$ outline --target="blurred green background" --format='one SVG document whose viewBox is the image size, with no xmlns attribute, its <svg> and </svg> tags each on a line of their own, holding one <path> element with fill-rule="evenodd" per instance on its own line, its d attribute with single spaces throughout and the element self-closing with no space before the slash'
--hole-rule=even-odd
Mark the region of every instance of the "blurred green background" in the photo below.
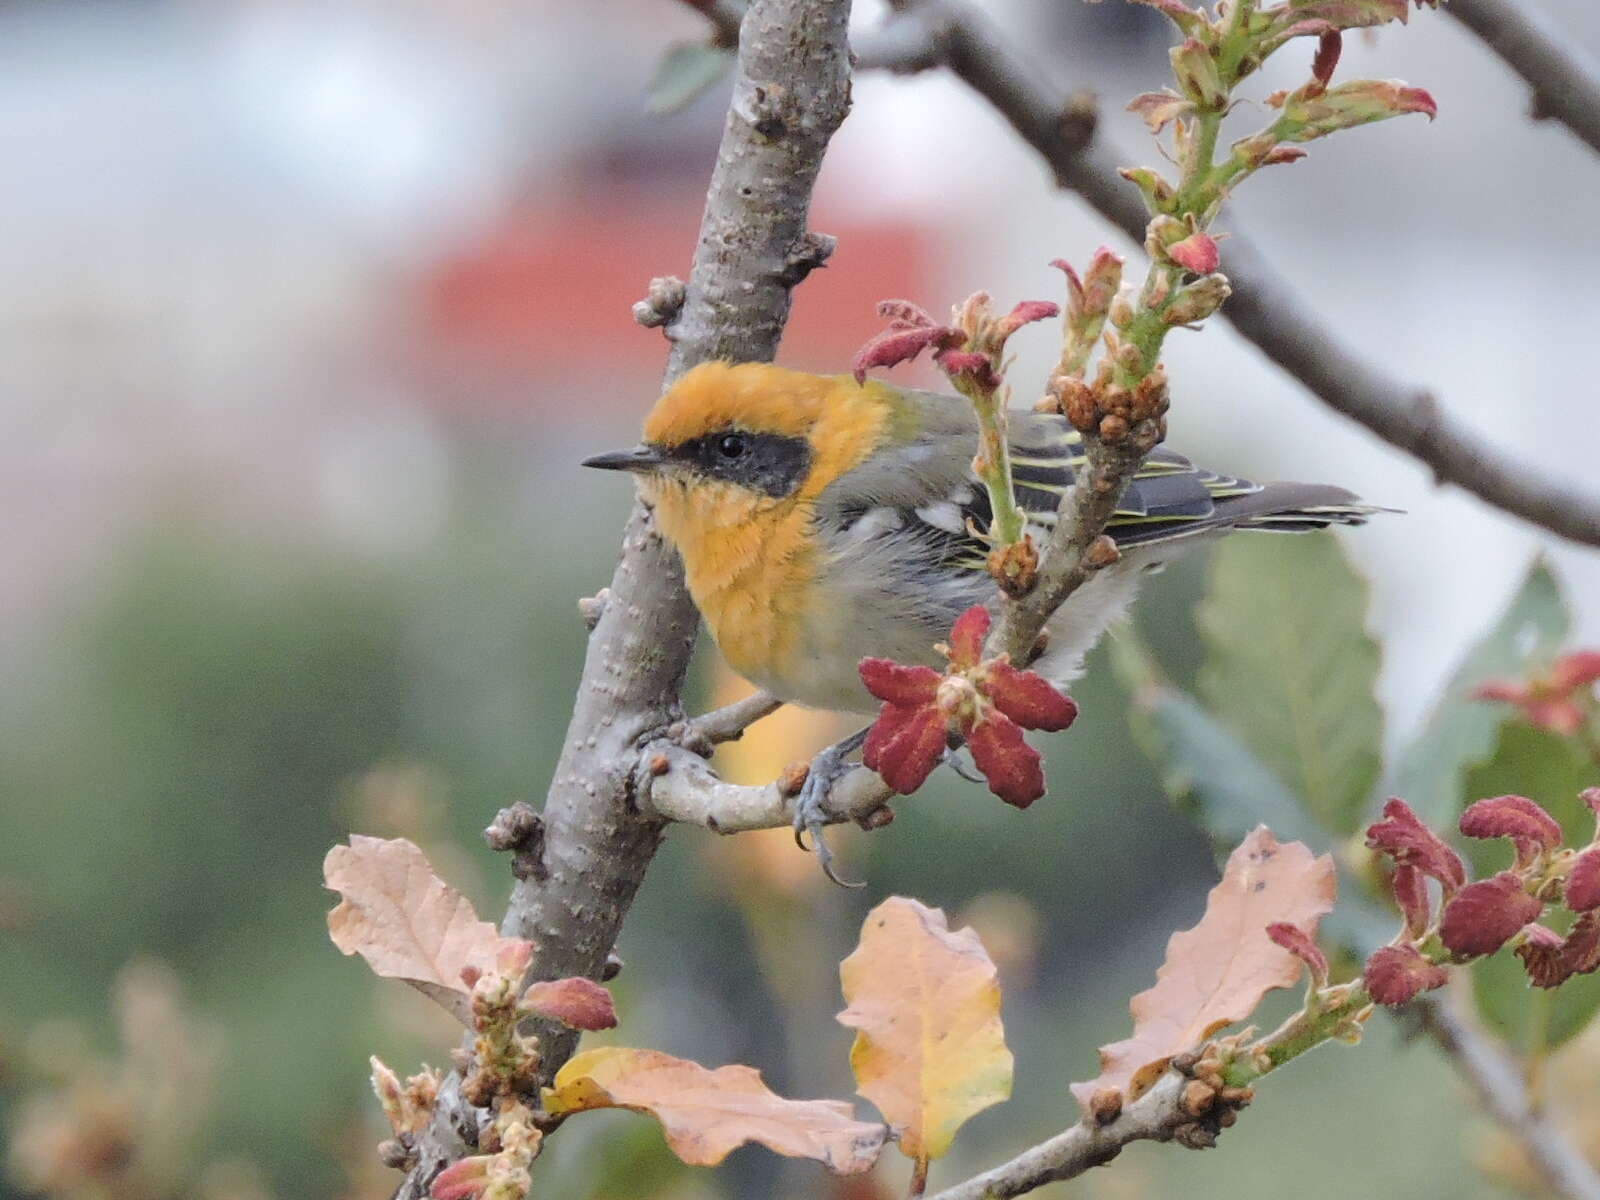
<svg viewBox="0 0 1600 1200">
<path fill-rule="evenodd" d="M 380 1196 L 388 1183 L 368 1160 L 381 1128 L 364 1080 L 369 1052 L 402 1069 L 443 1058 L 455 1035 L 423 999 L 338 955 L 326 940 L 319 861 L 349 830 L 413 837 L 486 914 L 498 913 L 509 879 L 477 833 L 500 805 L 537 795 L 558 747 L 584 640 L 573 600 L 602 580 L 627 496 L 597 489 L 576 520 L 548 521 L 565 487 L 527 476 L 519 450 L 480 444 L 436 542 L 407 562 L 380 564 L 168 527 L 128 547 L 92 590 L 63 607 L 57 634 L 18 668 L 28 702 L 6 708 L 3 791 L 19 801 L 0 855 L 6 921 L 1 996 L 11 1109 L 36 1079 L 114 1054 L 112 988 L 128 962 L 151 958 L 175 970 L 194 1021 L 217 1035 L 214 1082 L 190 1096 L 196 1151 L 189 1164 L 245 1158 L 274 1196 Z M 1101 652 L 1077 694 L 1085 714 L 1070 735 L 1047 739 L 1052 795 L 1024 814 L 942 774 L 882 832 L 844 838 L 847 868 L 871 882 L 862 893 L 833 889 L 781 833 L 765 843 L 674 829 L 622 938 L 621 1039 L 714 1063 L 754 1062 L 788 1095 L 851 1093 L 835 968 L 875 900 L 899 891 L 976 921 L 1003 970 L 1008 1038 L 1020 1061 L 1014 1100 L 975 1119 L 934 1178 L 956 1179 L 1075 1118 L 1066 1082 L 1092 1074 L 1095 1045 L 1126 1034 L 1126 997 L 1149 984 L 1167 933 L 1196 919 L 1215 869 L 1206 838 L 1173 810 L 1128 733 L 1124 696 Z M 1500 1194 L 1470 1163 L 1481 1129 L 1431 1044 L 1410 1044 L 1405 1023 L 1380 1014 L 1364 1047 L 1326 1049 L 1274 1079 L 1219 1153 L 1197 1156 L 1140 1146 L 1075 1187 L 1092 1195 L 1278 1194 L 1289 1175 L 1306 1195 Z M 747 1148 L 714 1174 L 676 1167 L 648 1120 L 611 1113 L 569 1125 L 542 1166 L 564 1196 L 818 1195 L 821 1173 Z M 1179 683 L 1194 672 L 1192 609 L 1204 582 L 1204 558 L 1190 559 L 1150 587 L 1138 624 Z M 704 654 L 694 691 L 704 698 L 715 664 Z"/>
</svg>

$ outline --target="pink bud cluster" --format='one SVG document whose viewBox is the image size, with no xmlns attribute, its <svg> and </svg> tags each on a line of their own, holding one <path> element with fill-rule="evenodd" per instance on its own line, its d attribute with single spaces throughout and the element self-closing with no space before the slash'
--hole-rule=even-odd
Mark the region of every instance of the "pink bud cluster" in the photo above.
<svg viewBox="0 0 1600 1200">
<path fill-rule="evenodd" d="M 1462 814 L 1458 830 L 1468 838 L 1508 840 L 1514 853 L 1511 866 L 1487 878 L 1469 882 L 1463 860 L 1399 798 L 1388 801 L 1382 819 L 1367 829 L 1366 844 L 1392 860 L 1391 888 L 1404 922 L 1394 940 L 1368 958 L 1363 982 L 1375 1002 L 1400 1005 L 1448 981 L 1447 966 L 1494 953 L 1511 943 L 1534 987 L 1555 987 L 1574 975 L 1591 973 L 1600 967 L 1600 832 L 1581 850 L 1562 848 L 1562 827 L 1539 805 L 1525 796 L 1508 795 L 1477 801 Z M 1574 916 L 1565 935 L 1542 922 L 1551 907 L 1558 905 Z M 1600 819 L 1600 788 L 1590 788 L 1581 797 Z M 1429 881 L 1438 886 L 1438 902 L 1434 902 Z"/>
<path fill-rule="evenodd" d="M 1600 650 L 1579 650 L 1561 656 L 1547 669 L 1526 680 L 1496 679 L 1484 683 L 1474 692 L 1475 698 L 1512 704 L 1519 709 L 1524 720 L 1540 728 L 1568 737 L 1578 734 L 1600 714 L 1600 707 L 1595 694 L 1595 685 L 1600 682 Z"/>
<path fill-rule="evenodd" d="M 914 359 L 925 350 L 931 350 L 934 361 L 963 393 L 974 387 L 990 394 L 1002 387 L 1002 366 L 1006 343 L 1023 325 L 1057 316 L 1059 307 L 1048 301 L 1024 301 L 998 317 L 991 311 L 991 297 L 983 291 L 970 296 L 952 315 L 952 325 L 940 325 L 921 307 L 904 300 L 887 300 L 878 304 L 878 314 L 889 321 L 888 327 L 865 344 L 852 360 L 852 370 L 858 382 L 864 382 L 867 371 L 875 367 L 891 367 Z"/>
</svg>

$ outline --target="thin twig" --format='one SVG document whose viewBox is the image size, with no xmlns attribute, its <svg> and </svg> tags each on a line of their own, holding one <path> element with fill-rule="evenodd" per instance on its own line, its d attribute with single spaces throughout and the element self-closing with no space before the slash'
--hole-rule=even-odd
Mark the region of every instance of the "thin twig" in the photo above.
<svg viewBox="0 0 1600 1200">
<path fill-rule="evenodd" d="M 1116 1120 L 1101 1126 L 1088 1118 L 1044 1142 L 1027 1149 L 1009 1161 L 958 1184 L 931 1194 L 926 1200 L 1006 1200 L 1050 1183 L 1070 1179 L 1113 1159 L 1127 1143 L 1143 1140 L 1171 1141 L 1179 1128 L 1196 1120 L 1183 1106 L 1184 1077 L 1171 1071 L 1138 1100 L 1124 1108 Z"/>
<path fill-rule="evenodd" d="M 1596 152 L 1600 154 L 1600 66 L 1579 47 L 1571 36 L 1556 28 L 1536 7 L 1526 3 L 1513 4 L 1505 0 L 1450 0 L 1443 9 L 1467 27 L 1532 87 L 1534 119 L 1557 119 Z"/>
<path fill-rule="evenodd" d="M 1328 405 L 1429 466 L 1439 482 L 1457 485 L 1491 504 L 1577 543 L 1600 547 L 1600 496 L 1576 481 L 1552 478 L 1542 466 L 1514 459 L 1450 418 L 1426 392 L 1391 376 L 1334 338 L 1326 320 L 1314 313 L 1235 229 L 1225 246 L 1224 267 L 1234 293 L 1221 312 L 1241 334 Z M 1136 190 L 1117 175 L 1123 156 L 1095 137 L 1092 105 L 1041 76 L 1014 51 L 982 14 L 957 0 L 900 0 L 897 22 L 914 16 L 938 33 L 936 45 L 949 69 L 990 102 L 1047 161 L 1060 185 L 1077 193 L 1137 243 L 1142 243 L 1148 217 Z"/>
<path fill-rule="evenodd" d="M 625 530 L 622 555 L 593 629 L 565 743 L 542 812 L 545 836 L 541 863 L 517 881 L 501 929 L 506 934 L 530 939 L 538 946 L 531 977 L 543 980 L 578 975 L 599 979 L 662 836 L 665 821 L 633 804 L 642 745 L 680 719 L 680 693 L 699 624 L 676 556 L 654 528 L 648 510 L 637 503 Z M 733 95 L 707 198 L 694 264 L 681 310 L 666 328 L 672 343 L 667 380 L 706 360 L 771 361 L 788 315 L 791 291 L 826 255 L 832 240 L 806 230 L 811 195 L 827 144 L 849 108 L 848 0 L 754 0 L 743 21 Z M 451 1072 L 430 1127 L 416 1140 L 417 1161 L 397 1193 L 398 1200 L 422 1200 L 440 1169 L 469 1152 L 478 1114 L 459 1097 L 459 1072 Z M 571 1056 L 576 1033 L 544 1021 L 535 1024 L 546 1078 Z"/>
<path fill-rule="evenodd" d="M 1600 1176 L 1544 1112 L 1533 1104 L 1516 1064 L 1482 1033 L 1472 1026 L 1454 1009 L 1448 999 L 1417 1002 L 1425 1028 L 1449 1057 L 1490 1115 L 1516 1137 L 1553 1192 L 1570 1200 L 1600 1200 Z"/>
<path fill-rule="evenodd" d="M 701 715 L 689 722 L 690 735 L 713 744 L 739 739 L 747 727 L 771 714 L 783 705 L 783 701 L 765 691 L 759 691 L 739 700 Z"/>
</svg>

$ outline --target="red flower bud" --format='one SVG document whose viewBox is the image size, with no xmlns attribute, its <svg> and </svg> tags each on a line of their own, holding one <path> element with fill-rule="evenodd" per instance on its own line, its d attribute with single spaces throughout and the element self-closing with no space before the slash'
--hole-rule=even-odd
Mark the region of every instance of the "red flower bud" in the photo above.
<svg viewBox="0 0 1600 1200">
<path fill-rule="evenodd" d="M 449 1166 L 433 1180 L 429 1193 L 433 1200 L 475 1200 L 489 1185 L 488 1171 L 492 1160 L 490 1156 L 480 1155 L 461 1159 Z"/>
<path fill-rule="evenodd" d="M 1007 717 L 993 714 L 977 723 L 967 735 L 967 743 L 975 764 L 988 781 L 991 792 L 1018 808 L 1025 808 L 1045 793 L 1045 784 L 1040 756 L 1024 739 L 1021 727 Z"/>
<path fill-rule="evenodd" d="M 1476 802 L 1463 811 L 1459 824 L 1460 831 L 1467 836 L 1480 839 L 1503 837 L 1510 839 L 1515 846 L 1519 865 L 1528 865 L 1542 851 L 1548 852 L 1560 844 L 1563 834 L 1560 825 L 1540 806 L 1524 796 L 1506 795 Z"/>
<path fill-rule="evenodd" d="M 1171 259 L 1185 269 L 1197 275 L 1208 275 L 1217 270 L 1220 259 L 1219 251 L 1216 242 L 1204 232 L 1194 232 L 1187 237 L 1168 246 L 1165 251 Z"/>
<path fill-rule="evenodd" d="M 948 327 L 929 325 L 907 326 L 903 321 L 896 321 L 889 329 L 873 337 L 857 352 L 852 361 L 852 370 L 858 383 L 864 382 L 868 370 L 875 367 L 891 367 L 913 359 L 931 347 L 938 351 L 961 345 L 966 339 L 961 331 Z"/>
<path fill-rule="evenodd" d="M 1589 718 L 1580 694 L 1593 685 L 1600 676 L 1600 651 L 1577 651 L 1561 657 L 1546 671 L 1528 680 L 1494 679 L 1481 684 L 1473 693 L 1475 698 L 1513 704 L 1520 708 L 1525 719 L 1535 726 L 1569 737 L 1577 733 Z"/>
<path fill-rule="evenodd" d="M 933 358 L 948 377 L 953 378 L 958 375 L 970 375 L 983 387 L 991 390 L 999 386 L 1000 380 L 994 371 L 989 356 L 981 352 L 950 349 L 938 351 Z"/>
<path fill-rule="evenodd" d="M 1566 907 L 1574 912 L 1585 912 L 1600 908 L 1600 847 L 1590 847 L 1579 854 L 1566 880 L 1564 896 Z"/>
<path fill-rule="evenodd" d="M 1459 856 L 1421 822 L 1420 817 L 1402 800 L 1392 797 L 1383 809 L 1385 819 L 1370 826 L 1366 833 L 1366 846 L 1391 856 L 1397 865 L 1412 865 L 1430 877 L 1440 881 L 1448 895 L 1465 882 L 1465 868 Z"/>
<path fill-rule="evenodd" d="M 1552 666 L 1549 676 L 1549 684 L 1553 690 L 1568 691 L 1591 686 L 1600 680 L 1600 650 L 1585 650 L 1570 653 L 1558 659 Z"/>
<path fill-rule="evenodd" d="M 905 666 L 883 658 L 865 658 L 858 664 L 858 674 L 867 690 L 876 698 L 887 703 L 900 706 L 914 706 L 933 702 L 942 675 L 937 671 L 924 665 Z"/>
<path fill-rule="evenodd" d="M 1303 962 L 1311 974 L 1313 986 L 1319 988 L 1327 985 L 1328 963 L 1326 957 L 1309 934 L 1294 924 L 1287 922 L 1276 922 L 1266 926 L 1266 933 L 1273 942 L 1293 954 Z"/>
<path fill-rule="evenodd" d="M 1341 33 L 1336 29 L 1321 32 L 1318 47 L 1313 59 L 1312 74 L 1320 89 L 1325 89 L 1330 82 L 1340 57 L 1342 46 Z"/>
<path fill-rule="evenodd" d="M 1078 705 L 1037 673 L 1017 669 L 1008 662 L 997 661 L 988 666 L 984 691 L 999 711 L 1023 728 L 1054 732 L 1068 728 L 1078 716 Z"/>
<path fill-rule="evenodd" d="M 1524 889 L 1522 880 L 1510 871 L 1464 886 L 1445 907 L 1440 928 L 1441 939 L 1452 952 L 1463 957 L 1492 954 L 1524 926 L 1536 920 L 1542 912 L 1542 905 Z"/>
<path fill-rule="evenodd" d="M 1522 930 L 1522 940 L 1514 951 L 1521 961 L 1532 985 L 1541 988 L 1555 988 L 1573 973 L 1564 954 L 1564 943 L 1562 937 L 1542 924 L 1531 923 Z"/>
<path fill-rule="evenodd" d="M 1267 152 L 1261 160 L 1262 165 L 1275 165 L 1292 163 L 1308 156 L 1308 151 L 1296 146 L 1278 146 Z"/>
<path fill-rule="evenodd" d="M 1403 1005 L 1422 992 L 1442 987 L 1449 979 L 1445 968 L 1432 963 L 1412 945 L 1391 945 L 1380 948 L 1368 959 L 1362 980 L 1375 1002 L 1389 1006 Z"/>
<path fill-rule="evenodd" d="M 536 982 L 527 989 L 521 1001 L 521 1007 L 559 1021 L 570 1028 L 593 1031 L 615 1028 L 618 1023 L 613 998 L 609 990 L 599 983 L 584 977 L 570 977 L 562 979 Z"/>
<path fill-rule="evenodd" d="M 929 704 L 913 707 L 885 703 L 873 725 L 863 748 L 863 762 L 868 768 L 877 772 L 891 789 L 902 794 L 910 794 L 918 789 L 941 760 L 946 747 L 948 728 L 945 716 L 936 705 Z"/>
<path fill-rule="evenodd" d="M 1573 974 L 1586 974 L 1594 972 L 1600 965 L 1600 912 L 1591 911 L 1583 914 L 1575 921 L 1563 944 L 1564 963 Z"/>
<path fill-rule="evenodd" d="M 1022 728 L 1065 730 L 1077 716 L 1077 705 L 1040 675 L 1013 667 L 1005 654 L 985 661 L 982 650 L 992 622 L 987 608 L 975 604 L 956 620 L 946 652 L 951 665 L 944 674 L 924 666 L 905 666 L 886 659 L 863 659 L 857 668 L 865 687 L 884 703 L 865 741 L 862 760 L 894 790 L 907 794 L 921 785 L 943 757 L 951 731 L 965 736 L 976 764 L 997 796 L 1023 808 L 1045 792 L 1041 758 L 1023 739 Z"/>
<path fill-rule="evenodd" d="M 963 612 L 952 628 L 950 646 L 950 661 L 953 667 L 965 669 L 977 666 L 982 656 L 983 646 L 992 624 L 991 614 L 984 605 L 973 605 Z"/>
<path fill-rule="evenodd" d="M 1052 302 L 1044 301 L 1024 301 L 1019 303 L 1004 317 L 994 323 L 994 335 L 1002 340 L 1008 338 L 1025 324 L 1056 317 L 1060 312 L 1059 306 Z"/>
<path fill-rule="evenodd" d="M 1404 917 L 1406 935 L 1413 939 L 1420 938 L 1429 926 L 1431 919 L 1431 908 L 1427 885 L 1427 877 L 1414 866 L 1407 864 L 1396 865 L 1391 878 L 1391 885 L 1396 902 Z"/>
</svg>

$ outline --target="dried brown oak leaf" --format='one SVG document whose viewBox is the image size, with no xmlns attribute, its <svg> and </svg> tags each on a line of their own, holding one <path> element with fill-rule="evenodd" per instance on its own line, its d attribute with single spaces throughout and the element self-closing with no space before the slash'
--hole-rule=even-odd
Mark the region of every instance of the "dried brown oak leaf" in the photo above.
<svg viewBox="0 0 1600 1200">
<path fill-rule="evenodd" d="M 404 980 L 443 1006 L 465 1025 L 471 1027 L 471 989 L 461 976 L 464 968 L 472 968 L 472 977 L 496 970 L 499 951 L 521 944 L 519 939 L 502 938 L 492 924 L 479 920 L 470 902 L 436 875 L 420 849 L 409 840 L 351 835 L 349 846 L 333 846 L 324 860 L 325 885 L 344 897 L 328 915 L 329 937 L 344 954 L 360 954 L 377 975 Z"/>
<path fill-rule="evenodd" d="M 1290 922 L 1314 938 L 1320 917 L 1331 910 L 1335 895 L 1335 871 L 1331 856 L 1316 857 L 1301 843 L 1280 844 L 1265 826 L 1259 826 L 1231 853 L 1221 880 L 1209 894 L 1204 916 L 1194 928 L 1173 935 L 1155 985 L 1131 999 L 1134 1036 L 1100 1048 L 1101 1075 L 1093 1081 L 1072 1084 L 1072 1091 L 1086 1111 L 1095 1093 L 1109 1087 L 1119 1089 L 1130 1103 L 1160 1078 L 1174 1055 L 1197 1048 L 1219 1030 L 1250 1015 L 1268 991 L 1294 985 L 1303 973 L 1300 960 L 1270 940 L 1265 927 L 1276 922 Z"/>
<path fill-rule="evenodd" d="M 755 1141 L 784 1156 L 817 1159 L 838 1175 L 868 1171 L 877 1158 L 888 1130 L 883 1125 L 856 1121 L 850 1103 L 827 1100 L 795 1101 L 772 1094 L 754 1068 L 735 1064 L 713 1069 L 657 1051 L 622 1047 L 604 1047 L 580 1053 L 564 1065 L 544 1094 L 545 1110 L 552 1116 L 616 1106 L 654 1116 L 661 1124 L 670 1149 L 689 1165 L 712 1166 L 745 1142 Z"/>
<path fill-rule="evenodd" d="M 970 1116 L 1010 1097 L 1014 1059 L 1005 1044 L 1000 1014 L 1001 996 L 995 967 L 973 929 L 949 930 L 944 913 L 904 897 L 890 897 L 874 909 L 865 920 L 858 948 L 841 963 L 840 974 L 847 1007 L 838 1020 L 858 1032 L 850 1056 L 859 1092 L 874 1103 L 890 1123 L 905 1154 L 921 1162 L 944 1155 L 958 1130 Z"/>
</svg>

